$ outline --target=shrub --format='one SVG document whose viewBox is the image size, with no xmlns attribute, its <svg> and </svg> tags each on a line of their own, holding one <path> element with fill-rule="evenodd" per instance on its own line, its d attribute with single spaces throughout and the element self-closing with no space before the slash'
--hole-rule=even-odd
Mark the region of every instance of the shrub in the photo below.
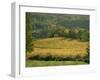
<svg viewBox="0 0 100 80">
<path fill-rule="evenodd" d="M 62 56 L 51 55 L 49 52 L 48 55 L 34 55 L 29 57 L 30 60 L 39 60 L 50 61 L 54 61 L 52 60 L 57 61 L 83 61 L 88 63 L 89 61 L 87 53 L 85 56 L 78 55 L 74 56 L 68 55 L 70 56 L 66 56 L 62 55 Z"/>
</svg>

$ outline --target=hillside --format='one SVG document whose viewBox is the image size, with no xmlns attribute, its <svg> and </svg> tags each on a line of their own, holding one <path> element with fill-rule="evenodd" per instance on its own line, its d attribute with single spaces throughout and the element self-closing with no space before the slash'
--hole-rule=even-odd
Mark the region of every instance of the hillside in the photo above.
<svg viewBox="0 0 100 80">
<path fill-rule="evenodd" d="M 86 48 L 88 48 L 88 42 L 82 42 L 75 40 L 66 39 L 62 38 L 49 38 L 45 39 L 42 39 L 34 41 L 33 42 L 34 46 L 32 47 L 34 48 L 33 52 L 28 55 L 31 57 L 35 55 L 45 56 L 50 55 L 57 57 L 58 56 L 71 56 L 69 57 L 80 55 L 78 56 L 83 56 L 87 53 Z"/>
<path fill-rule="evenodd" d="M 88 31 L 89 29 L 89 15 L 83 15 L 69 14 L 57 14 L 43 13 L 36 13 L 28 12 L 27 11 L 26 16 L 31 15 L 29 16 L 30 20 L 30 24 L 32 28 L 32 32 L 33 38 L 45 38 L 49 37 L 51 33 L 55 33 L 53 32 L 69 29 L 84 29 Z"/>
</svg>

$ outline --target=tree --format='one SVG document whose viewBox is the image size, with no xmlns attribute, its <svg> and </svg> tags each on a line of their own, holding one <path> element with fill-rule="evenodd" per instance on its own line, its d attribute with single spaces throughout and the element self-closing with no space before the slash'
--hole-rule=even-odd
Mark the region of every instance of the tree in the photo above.
<svg viewBox="0 0 100 80">
<path fill-rule="evenodd" d="M 30 13 L 26 13 L 26 50 L 27 52 L 31 52 L 33 48 L 32 39 L 32 30 L 31 19 L 30 21 L 31 17 L 31 14 Z"/>
<path fill-rule="evenodd" d="M 48 29 L 49 30 L 48 33 L 49 31 L 48 37 L 54 37 L 55 31 L 56 33 L 57 28 L 55 24 L 49 24 Z"/>
<path fill-rule="evenodd" d="M 86 53 L 84 57 L 84 61 L 88 63 L 90 63 L 89 58 L 90 60 L 90 54 L 89 56 L 90 52 L 90 51 L 89 47 L 87 48 L 86 49 Z"/>
<path fill-rule="evenodd" d="M 85 30 L 80 30 L 78 33 L 78 39 L 82 41 L 89 41 L 89 32 Z"/>
<path fill-rule="evenodd" d="M 69 35 L 68 33 L 69 38 L 74 39 L 75 39 L 77 34 L 76 35 L 75 28 L 74 30 L 73 28 L 69 30 Z"/>
</svg>

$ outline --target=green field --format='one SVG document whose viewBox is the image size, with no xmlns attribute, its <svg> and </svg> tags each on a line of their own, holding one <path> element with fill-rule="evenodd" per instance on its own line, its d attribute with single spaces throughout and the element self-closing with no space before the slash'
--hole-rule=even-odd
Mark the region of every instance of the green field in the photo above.
<svg viewBox="0 0 100 80">
<path fill-rule="evenodd" d="M 87 53 L 86 48 L 88 48 L 88 44 L 90 43 L 86 42 L 82 42 L 77 40 L 73 40 L 60 37 L 54 37 L 56 38 L 51 38 L 41 39 L 33 41 L 34 47 L 33 45 L 33 50 L 30 54 L 28 51 L 26 56 L 27 58 L 26 63 L 26 67 L 42 66 L 49 66 L 64 65 L 68 65 L 83 64 L 87 64 L 84 60 L 84 56 L 88 54 Z"/>
<path fill-rule="evenodd" d="M 87 64 L 86 62 L 78 61 L 46 61 L 32 60 L 27 60 L 26 63 L 26 67 L 31 67 L 44 66 L 56 66 L 69 65 L 77 65 L 80 64 L 78 65 Z"/>
</svg>

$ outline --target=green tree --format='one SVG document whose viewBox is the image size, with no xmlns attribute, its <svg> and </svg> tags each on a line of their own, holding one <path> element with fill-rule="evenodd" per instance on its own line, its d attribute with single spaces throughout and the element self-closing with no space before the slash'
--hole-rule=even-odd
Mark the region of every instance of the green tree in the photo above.
<svg viewBox="0 0 100 80">
<path fill-rule="evenodd" d="M 48 34 L 49 37 L 54 37 L 55 31 L 56 33 L 57 28 L 55 24 L 49 24 L 48 28 L 49 32 L 49 36 Z"/>
<path fill-rule="evenodd" d="M 69 38 L 74 39 L 76 39 L 76 35 L 77 35 L 75 31 L 75 29 L 71 28 L 69 31 L 69 35 L 68 33 Z"/>
<path fill-rule="evenodd" d="M 89 56 L 90 52 L 89 48 L 90 47 L 86 48 L 87 53 L 85 54 L 84 59 L 85 62 L 90 63 L 90 59 L 89 61 L 90 57 L 90 54 Z"/>
<path fill-rule="evenodd" d="M 32 30 L 31 19 L 30 21 L 31 17 L 31 13 L 26 13 L 26 50 L 27 52 L 31 52 L 33 48 L 32 39 Z"/>
<path fill-rule="evenodd" d="M 85 30 L 80 30 L 78 33 L 78 39 L 82 41 L 89 41 L 89 32 Z"/>
</svg>

